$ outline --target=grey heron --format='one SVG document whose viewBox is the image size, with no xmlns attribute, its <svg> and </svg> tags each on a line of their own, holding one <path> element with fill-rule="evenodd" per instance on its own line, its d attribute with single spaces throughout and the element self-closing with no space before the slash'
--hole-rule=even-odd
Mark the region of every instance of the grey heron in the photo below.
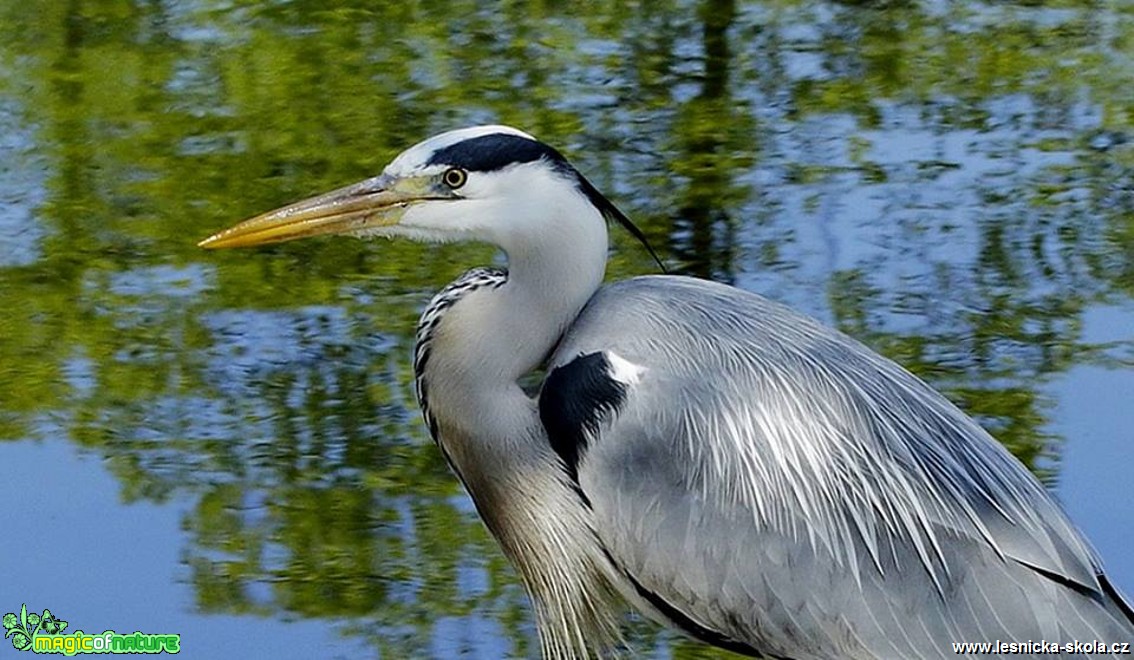
<svg viewBox="0 0 1134 660">
<path fill-rule="evenodd" d="M 610 219 L 638 233 L 633 224 L 556 150 L 511 127 L 481 126 L 436 135 L 399 154 L 379 176 L 253 218 L 201 241 L 205 248 L 249 246 L 324 234 L 486 242 L 504 251 L 508 269 L 473 268 L 436 295 L 421 316 L 414 354 L 417 395 L 428 429 L 471 496 L 482 519 L 516 568 L 534 603 L 543 656 L 550 658 L 602 657 L 620 645 L 620 615 L 628 606 L 710 644 L 753 656 L 793 658 L 940 658 L 957 656 L 952 642 L 1134 642 L 1134 613 L 1105 575 L 1096 553 L 1039 482 L 986 431 L 923 381 L 845 335 L 759 295 L 709 281 L 664 275 L 637 277 L 603 286 Z M 548 373 L 537 396 L 529 396 L 517 381 L 541 367 Z"/>
</svg>

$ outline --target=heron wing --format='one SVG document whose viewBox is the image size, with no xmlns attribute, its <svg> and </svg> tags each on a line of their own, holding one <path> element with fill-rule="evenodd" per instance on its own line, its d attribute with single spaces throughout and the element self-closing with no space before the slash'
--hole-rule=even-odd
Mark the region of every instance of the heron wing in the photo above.
<svg viewBox="0 0 1134 660">
<path fill-rule="evenodd" d="M 1129 641 L 1134 635 L 1134 617 L 1102 575 L 1099 563 L 1078 532 L 1031 474 L 973 421 L 914 376 L 851 339 L 781 305 L 731 287 L 678 277 L 645 277 L 609 285 L 590 302 L 552 357 L 540 405 L 548 435 L 593 512 L 594 527 L 628 598 L 648 612 L 710 642 L 742 652 L 795 657 L 954 657 L 950 642 L 1073 640 Z"/>
</svg>

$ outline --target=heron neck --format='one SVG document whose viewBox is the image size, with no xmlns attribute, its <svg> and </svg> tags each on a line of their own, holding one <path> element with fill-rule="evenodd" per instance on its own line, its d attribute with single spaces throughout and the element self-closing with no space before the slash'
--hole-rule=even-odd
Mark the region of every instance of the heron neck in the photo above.
<svg viewBox="0 0 1134 660">
<path fill-rule="evenodd" d="M 456 300 L 437 322 L 428 340 L 428 358 L 419 377 L 419 396 L 435 438 L 472 497 L 482 517 L 518 570 L 534 596 L 542 630 L 541 641 L 547 657 L 589 656 L 580 639 L 599 646 L 617 638 L 617 621 L 608 614 L 613 609 L 599 605 L 613 594 L 599 565 L 602 554 L 589 546 L 588 524 L 539 420 L 537 405 L 516 382 L 543 363 L 602 282 L 606 259 L 606 230 L 602 218 L 565 218 L 566 229 L 553 227 L 543 236 L 511 236 L 499 243 L 508 255 L 509 272 L 503 285 L 474 288 Z M 574 228 L 580 220 L 593 220 L 591 230 Z"/>
<path fill-rule="evenodd" d="M 476 288 L 460 296 L 438 321 L 430 337 L 428 370 L 422 375 L 429 390 L 429 407 L 439 416 L 451 417 L 450 422 L 483 427 L 466 429 L 478 436 L 502 435 L 516 429 L 490 429 L 502 403 L 499 398 L 521 394 L 516 381 L 540 366 L 601 284 L 605 270 L 607 239 L 605 223 L 598 211 L 589 205 L 562 205 L 557 216 L 539 224 L 538 231 L 508 233 L 498 241 L 508 258 L 508 276 L 502 285 Z"/>
<path fill-rule="evenodd" d="M 500 384 L 510 384 L 540 366 L 601 284 L 605 273 L 608 241 L 605 221 L 600 212 L 578 191 L 571 189 L 537 211 L 546 215 L 540 222 L 515 225 L 493 238 L 507 256 L 508 276 L 504 285 L 481 296 L 468 296 L 468 305 L 455 305 L 453 311 L 458 314 L 457 321 L 467 323 L 470 331 L 484 335 L 485 345 L 494 350 L 467 357 L 478 362 L 483 371 L 498 375 Z M 469 307 L 482 305 L 493 313 L 472 318 L 456 307 Z"/>
<path fill-rule="evenodd" d="M 512 381 L 539 367 L 556 345 L 601 284 L 605 270 L 606 251 L 604 239 L 602 249 L 593 249 L 589 255 L 558 246 L 554 251 L 534 251 L 510 252 L 508 256 L 508 281 L 500 290 L 498 315 L 500 339 L 508 343 L 499 346 L 503 364 L 504 352 L 510 354 L 511 366 L 501 376 Z"/>
</svg>

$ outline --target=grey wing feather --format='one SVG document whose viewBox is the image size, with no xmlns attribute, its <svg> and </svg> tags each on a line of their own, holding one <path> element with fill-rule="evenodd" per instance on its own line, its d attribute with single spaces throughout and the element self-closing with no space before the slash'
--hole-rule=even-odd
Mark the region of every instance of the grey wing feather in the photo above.
<svg viewBox="0 0 1134 660">
<path fill-rule="evenodd" d="M 639 370 L 622 403 L 587 444 L 577 469 L 580 488 L 590 501 L 599 540 L 647 607 L 681 613 L 689 624 L 764 654 L 802 658 L 955 657 L 949 641 L 1131 641 L 1134 623 L 1115 591 L 1100 580 L 1100 561 L 1040 484 L 978 425 L 917 378 L 849 338 L 787 308 L 753 294 L 699 280 L 658 276 L 632 279 L 607 286 L 588 304 L 551 359 L 551 369 L 593 352 L 611 353 Z"/>
</svg>

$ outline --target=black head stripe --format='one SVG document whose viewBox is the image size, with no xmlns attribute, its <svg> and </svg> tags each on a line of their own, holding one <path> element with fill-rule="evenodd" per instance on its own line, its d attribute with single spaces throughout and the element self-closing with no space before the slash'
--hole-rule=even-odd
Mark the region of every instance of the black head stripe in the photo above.
<svg viewBox="0 0 1134 660">
<path fill-rule="evenodd" d="M 485 172 L 496 171 L 512 165 L 526 163 L 544 159 L 556 166 L 570 167 L 565 159 L 557 150 L 540 142 L 522 136 L 504 133 L 494 133 L 464 140 L 441 149 L 432 154 L 427 165 L 446 165 L 474 172 Z"/>
<path fill-rule="evenodd" d="M 505 133 L 494 133 L 460 141 L 433 153 L 426 165 L 443 165 L 460 168 L 472 172 L 492 172 L 514 165 L 544 160 L 560 174 L 575 182 L 576 186 L 608 220 L 616 221 L 631 233 L 647 250 L 665 273 L 666 268 L 639 228 L 570 164 L 559 151 L 541 142 L 523 136 Z"/>
</svg>

